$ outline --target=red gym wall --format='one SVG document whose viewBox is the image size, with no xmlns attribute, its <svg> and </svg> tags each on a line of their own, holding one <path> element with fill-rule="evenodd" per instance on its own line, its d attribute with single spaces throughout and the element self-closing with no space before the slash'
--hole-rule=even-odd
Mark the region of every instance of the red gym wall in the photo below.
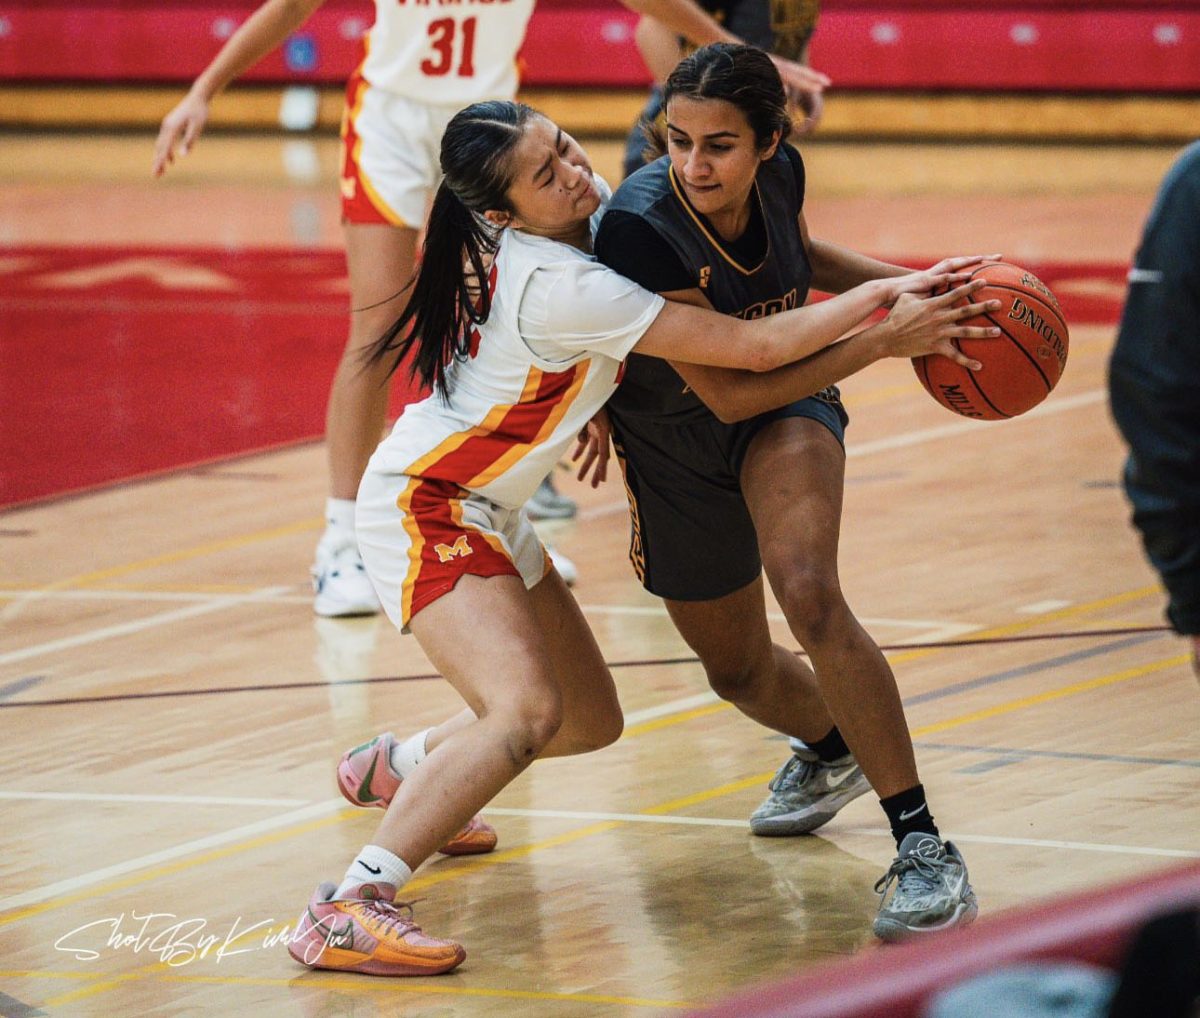
<svg viewBox="0 0 1200 1018">
<path fill-rule="evenodd" d="M 1200 89 L 1200 7 L 1195 0 L 1039 0 L 891 0 L 825 0 L 811 59 L 844 89 L 907 89 L 1185 92 Z M 0 81 L 162 82 L 191 80 L 238 23 L 257 5 L 251 0 L 27 0 L 0 2 Z M 526 85 L 641 86 L 647 77 L 630 38 L 635 17 L 613 0 L 540 0 L 524 50 Z M 266 82 L 297 81 L 328 83 L 344 80 L 360 58 L 358 40 L 371 21 L 374 6 L 365 0 L 330 0 L 283 49 L 267 58 L 245 78 Z"/>
</svg>

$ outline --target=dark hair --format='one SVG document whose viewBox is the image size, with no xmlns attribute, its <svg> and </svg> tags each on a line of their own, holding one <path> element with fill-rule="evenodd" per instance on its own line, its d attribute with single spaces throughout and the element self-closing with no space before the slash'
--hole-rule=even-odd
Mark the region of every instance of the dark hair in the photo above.
<svg viewBox="0 0 1200 1018">
<path fill-rule="evenodd" d="M 719 99 L 731 103 L 743 113 L 754 134 L 757 147 L 763 150 L 770 145 L 777 130 L 781 143 L 790 133 L 793 126 L 786 95 L 779 73 L 767 53 L 755 47 L 740 44 L 714 43 L 699 49 L 683 59 L 668 77 L 664 87 L 663 110 L 676 97 L 704 100 Z M 643 125 L 653 150 L 660 155 L 667 151 L 661 125 Z"/>
<path fill-rule="evenodd" d="M 488 210 L 512 211 L 507 194 L 512 181 L 511 154 L 530 118 L 539 114 L 527 105 L 510 101 L 484 101 L 464 108 L 451 119 L 441 140 L 440 162 L 443 179 L 436 193 L 427 226 L 420 268 L 404 289 L 412 289 L 407 305 L 393 325 L 364 351 L 367 362 L 377 362 L 394 353 L 389 375 L 415 350 L 410 365 L 410 375 L 446 395 L 448 365 L 468 354 L 472 327 L 487 321 L 491 306 L 486 259 L 497 250 L 496 230 L 481 215 Z"/>
</svg>

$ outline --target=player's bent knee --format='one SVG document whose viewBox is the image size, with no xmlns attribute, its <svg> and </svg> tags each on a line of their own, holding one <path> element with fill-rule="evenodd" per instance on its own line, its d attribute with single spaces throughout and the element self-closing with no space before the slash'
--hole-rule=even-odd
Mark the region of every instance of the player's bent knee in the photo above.
<svg viewBox="0 0 1200 1018">
<path fill-rule="evenodd" d="M 734 703 L 747 699 L 754 689 L 758 681 L 764 677 L 761 669 L 751 664 L 731 663 L 705 664 L 706 674 L 711 688 L 721 699 Z"/>
<path fill-rule="evenodd" d="M 535 759 L 557 734 L 563 725 L 563 714 L 561 702 L 556 697 L 536 698 L 531 697 L 505 711 L 505 724 L 508 734 L 509 749 L 515 763 L 525 765 Z"/>
<path fill-rule="evenodd" d="M 840 621 L 848 610 L 836 576 L 805 569 L 796 569 L 788 572 L 781 578 L 773 580 L 772 585 L 793 633 L 804 646 L 824 640 L 834 625 Z"/>
</svg>

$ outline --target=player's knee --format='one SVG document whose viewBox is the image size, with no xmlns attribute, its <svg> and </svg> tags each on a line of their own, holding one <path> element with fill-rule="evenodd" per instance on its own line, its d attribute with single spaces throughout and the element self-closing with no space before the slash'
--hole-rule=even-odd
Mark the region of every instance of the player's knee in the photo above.
<svg viewBox="0 0 1200 1018">
<path fill-rule="evenodd" d="M 559 731 L 563 723 L 563 709 L 560 697 L 547 691 L 527 695 L 507 707 L 504 713 L 510 751 L 514 761 L 521 766 L 534 760 Z"/>
<path fill-rule="evenodd" d="M 758 683 L 765 678 L 762 668 L 758 662 L 742 660 L 729 660 L 715 663 L 705 662 L 705 668 L 710 687 L 721 699 L 734 703 L 742 702 L 750 698 Z"/>
<path fill-rule="evenodd" d="M 799 568 L 790 571 L 780 580 L 773 581 L 774 590 L 793 633 L 803 646 L 823 642 L 847 610 L 836 575 L 814 570 Z"/>
</svg>

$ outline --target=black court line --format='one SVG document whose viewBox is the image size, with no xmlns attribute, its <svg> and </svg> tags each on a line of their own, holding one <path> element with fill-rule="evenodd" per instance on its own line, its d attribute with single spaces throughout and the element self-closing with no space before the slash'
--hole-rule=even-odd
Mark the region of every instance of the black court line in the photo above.
<svg viewBox="0 0 1200 1018">
<path fill-rule="evenodd" d="M 917 749 L 966 752 L 1012 758 L 1012 762 L 1027 759 L 1048 759 L 1095 762 L 1103 762 L 1196 769 L 1200 767 L 1200 760 L 1125 755 L 1027 749 L 1011 747 L 994 747 L 965 744 L 932 742 L 920 740 L 913 743 Z"/>
<path fill-rule="evenodd" d="M 291 690 L 324 689 L 440 679 L 440 672 L 401 676 L 386 676 L 330 682 L 316 681 L 212 687 L 52 699 L 0 702 L 0 709 L 32 707 L 47 707 L 199 696 Z M 1168 625 L 1127 627 L 1098 630 L 1065 631 L 1056 633 L 880 645 L 880 649 L 886 651 L 901 651 L 994 645 L 1045 640 L 1104 638 L 1129 634 L 1153 635 L 1171 631 Z M 607 662 L 609 669 L 697 664 L 700 659 L 695 656 Z M 805 656 L 803 651 L 796 651 L 798 656 Z"/>
</svg>

